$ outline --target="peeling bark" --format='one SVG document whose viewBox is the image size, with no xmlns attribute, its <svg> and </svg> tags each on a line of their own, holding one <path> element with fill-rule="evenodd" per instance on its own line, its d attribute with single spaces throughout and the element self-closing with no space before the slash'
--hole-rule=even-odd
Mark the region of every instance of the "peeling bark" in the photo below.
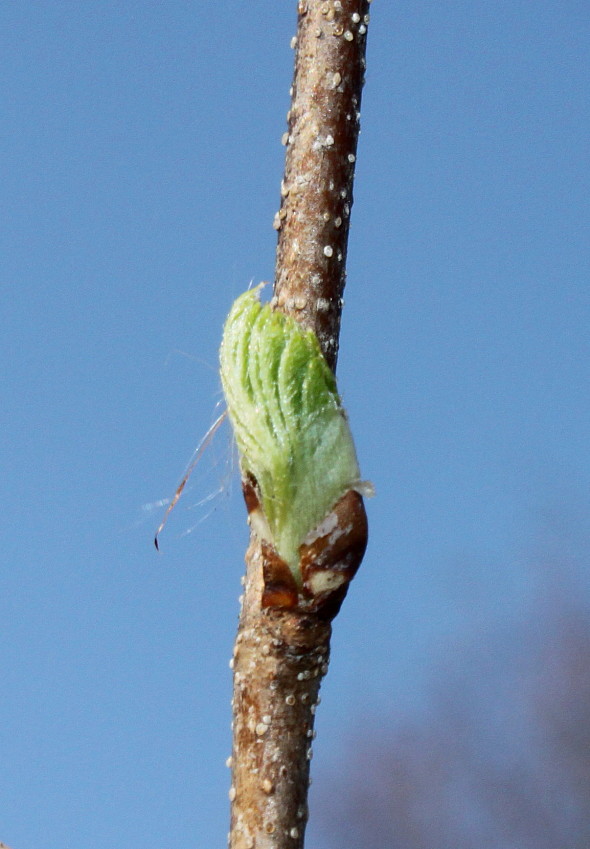
<svg viewBox="0 0 590 849">
<path fill-rule="evenodd" d="M 349 226 L 359 125 L 369 2 L 363 0 L 299 0 L 295 71 L 285 144 L 287 148 L 285 173 L 281 188 L 281 207 L 273 223 L 279 234 L 273 305 L 316 332 L 325 356 L 333 371 L 336 367 Z M 328 667 L 331 623 L 348 588 L 346 582 L 328 603 L 311 608 L 305 600 L 305 586 L 296 594 L 266 583 L 274 564 L 253 529 L 246 560 L 245 590 L 233 659 L 234 679 L 230 849 L 303 849 L 314 718 L 321 680 Z M 327 541 L 321 539 L 316 546 L 302 546 L 301 555 L 311 582 L 320 569 L 332 574 L 343 574 L 345 555 L 335 547 L 331 563 Z M 352 533 L 360 562 L 367 538 L 366 514 L 360 495 L 348 498 L 349 514 L 340 508 L 338 523 Z"/>
</svg>

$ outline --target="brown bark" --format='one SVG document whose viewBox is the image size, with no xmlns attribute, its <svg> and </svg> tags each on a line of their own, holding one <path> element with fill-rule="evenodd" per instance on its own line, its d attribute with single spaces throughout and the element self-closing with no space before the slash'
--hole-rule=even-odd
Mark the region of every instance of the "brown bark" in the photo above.
<svg viewBox="0 0 590 849">
<path fill-rule="evenodd" d="M 349 227 L 360 117 L 361 92 L 364 79 L 366 35 L 369 3 L 364 0 L 300 0 L 299 5 L 299 22 L 296 40 L 296 60 L 291 107 L 288 114 L 288 130 L 283 139 L 287 144 L 285 175 L 281 187 L 282 202 L 274 224 L 279 231 L 275 288 L 276 302 L 279 308 L 316 332 L 327 360 L 334 370 L 336 365 Z"/>
<path fill-rule="evenodd" d="M 348 235 L 359 124 L 368 11 L 368 0 L 299 0 L 295 71 L 288 121 L 286 167 L 281 189 L 282 205 L 274 220 L 279 234 L 273 305 L 316 332 L 329 365 L 336 367 Z M 264 583 L 275 567 L 265 547 L 253 532 L 246 558 L 245 590 L 233 659 L 234 679 L 230 849 L 303 849 L 313 726 L 321 679 L 327 670 L 332 619 L 346 593 L 346 584 L 324 604 L 314 607 L 302 594 L 295 604 L 291 594 Z M 338 526 L 351 533 L 350 542 L 334 553 L 333 570 L 348 568 L 352 577 L 365 549 L 367 531 L 363 500 L 354 493 L 349 515 L 338 514 Z M 317 549 L 303 552 L 311 575 L 314 555 L 320 568 L 330 566 L 327 538 L 318 541 Z M 350 567 L 352 548 L 357 562 Z"/>
<path fill-rule="evenodd" d="M 234 673 L 232 779 L 230 794 L 232 809 L 230 849 L 300 849 L 303 845 L 307 813 L 307 798 L 314 718 L 321 678 L 327 671 L 331 625 L 316 615 L 292 610 L 260 607 L 263 588 L 261 547 L 254 535 L 246 556 L 248 565 L 243 603 L 233 661 Z"/>
</svg>

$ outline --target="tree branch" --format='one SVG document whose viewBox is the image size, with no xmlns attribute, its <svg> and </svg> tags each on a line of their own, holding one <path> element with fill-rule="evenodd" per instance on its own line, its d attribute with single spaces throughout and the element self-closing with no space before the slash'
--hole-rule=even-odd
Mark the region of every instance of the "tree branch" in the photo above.
<svg viewBox="0 0 590 849">
<path fill-rule="evenodd" d="M 274 224 L 279 231 L 276 271 L 275 296 L 278 307 L 315 331 L 327 360 L 334 370 L 336 365 L 350 217 L 353 200 L 352 192 L 359 130 L 361 95 L 364 78 L 366 36 L 369 3 L 364 0 L 301 0 L 298 5 L 299 21 L 296 39 L 296 58 L 291 107 L 288 114 L 288 130 L 283 139 L 287 144 L 285 175 L 281 187 L 282 203 Z"/>
<path fill-rule="evenodd" d="M 247 573 L 244 598 L 234 653 L 234 671 L 232 781 L 230 796 L 232 807 L 230 849 L 302 849 L 307 815 L 307 805 L 313 724 L 321 678 L 327 670 L 331 627 L 315 615 L 261 607 L 263 566 L 264 560 L 259 541 L 253 536 L 247 555 Z"/>
<path fill-rule="evenodd" d="M 313 594 L 306 585 L 297 588 L 271 545 L 256 533 L 255 518 L 260 508 L 252 481 L 244 480 L 244 491 L 252 528 L 243 601 L 233 658 L 234 680 L 230 849 L 303 849 L 313 728 L 320 684 L 328 666 L 331 625 L 366 547 L 367 523 L 361 496 L 352 489 L 339 501 L 313 538 L 300 547 L 301 564 L 310 576 L 326 575 L 324 591 Z M 273 305 L 316 333 L 326 360 L 334 371 L 336 365 L 361 100 L 368 15 L 368 0 L 299 0 L 295 71 L 288 121 L 286 167 L 281 189 L 282 202 L 274 224 L 279 233 Z"/>
</svg>

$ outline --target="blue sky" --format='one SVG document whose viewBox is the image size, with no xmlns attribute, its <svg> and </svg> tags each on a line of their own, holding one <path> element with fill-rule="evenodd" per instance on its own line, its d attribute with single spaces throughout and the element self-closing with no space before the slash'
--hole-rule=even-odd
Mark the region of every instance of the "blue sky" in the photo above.
<svg viewBox="0 0 590 849">
<path fill-rule="evenodd" d="M 231 655 L 247 532 L 238 487 L 188 536 L 204 509 L 186 510 L 215 487 L 224 467 L 196 471 L 191 490 L 169 522 L 157 557 L 151 541 L 161 514 L 141 507 L 171 495 L 193 450 L 212 420 L 219 393 L 216 363 L 222 323 L 232 301 L 252 281 L 272 279 L 283 150 L 281 143 L 291 79 L 295 4 L 223 0 L 206 8 L 195 2 L 32 2 L 3 4 L 0 14 L 2 88 L 0 270 L 2 568 L 0 572 L 0 838 L 14 849 L 134 849 L 155 840 L 178 848 L 224 845 L 227 826 Z M 584 2 L 375 2 L 372 6 L 339 372 L 364 474 L 375 483 L 369 551 L 335 627 L 332 667 L 324 686 L 314 769 L 318 776 L 338 762 L 340 741 L 363 718 L 419 709 L 427 695 L 428 670 L 445 645 L 488 616 L 518 618 L 532 589 L 526 559 L 559 525 L 587 535 L 590 481 L 588 380 L 590 345 L 589 238 L 590 10 Z"/>
</svg>

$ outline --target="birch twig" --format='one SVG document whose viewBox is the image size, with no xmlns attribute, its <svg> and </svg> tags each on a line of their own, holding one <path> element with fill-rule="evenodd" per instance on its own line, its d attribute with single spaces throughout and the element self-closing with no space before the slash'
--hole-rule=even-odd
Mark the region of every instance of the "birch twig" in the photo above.
<svg viewBox="0 0 590 849">
<path fill-rule="evenodd" d="M 299 21 L 296 39 L 296 60 L 288 131 L 283 139 L 287 142 L 285 175 L 281 186 L 282 204 L 275 220 L 279 233 L 276 271 L 275 294 L 279 308 L 316 332 L 327 360 L 335 371 L 345 277 L 345 269 L 360 116 L 361 95 L 364 78 L 366 37 L 369 3 L 364 0 L 302 0 L 298 5 Z"/>
<path fill-rule="evenodd" d="M 307 818 L 307 799 L 314 718 L 321 680 L 328 667 L 331 625 L 364 552 L 367 535 L 366 516 L 361 496 L 351 489 L 334 507 L 330 528 L 340 530 L 336 544 L 320 531 L 301 554 L 314 578 L 316 566 L 331 577 L 345 575 L 334 592 L 314 596 L 307 586 L 294 589 L 285 578 L 280 559 L 262 536 L 253 531 L 246 557 L 245 589 L 233 659 L 234 679 L 230 849 L 302 849 Z M 336 366 L 354 172 L 356 158 L 369 3 L 365 0 L 299 0 L 295 69 L 287 132 L 284 138 L 287 148 L 285 173 L 281 188 L 281 207 L 274 221 L 279 234 L 273 306 L 316 333 L 324 356 L 333 371 Z M 259 505 L 254 487 L 245 479 L 244 491 L 253 529 Z"/>
</svg>

